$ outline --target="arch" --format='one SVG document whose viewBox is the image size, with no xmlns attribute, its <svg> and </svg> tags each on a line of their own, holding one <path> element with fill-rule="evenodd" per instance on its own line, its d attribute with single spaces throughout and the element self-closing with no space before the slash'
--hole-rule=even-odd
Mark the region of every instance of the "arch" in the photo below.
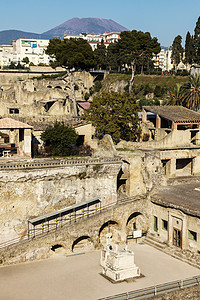
<svg viewBox="0 0 200 300">
<path fill-rule="evenodd" d="M 93 242 L 91 238 L 92 237 L 90 237 L 86 235 L 84 236 L 82 236 L 78 238 L 73 242 L 72 247 L 72 252 L 74 252 L 74 249 L 77 244 L 85 240 L 86 240 L 93 243 Z"/>
<path fill-rule="evenodd" d="M 100 236 L 100 235 L 104 228 L 109 227 L 111 225 L 119 225 L 119 222 L 114 220 L 110 220 L 106 222 L 101 226 L 101 227 L 99 231 L 99 238 Z"/>
<path fill-rule="evenodd" d="M 127 226 L 130 221 L 140 215 L 141 215 L 143 214 L 139 212 L 135 212 L 133 213 L 129 216 L 127 220 L 126 225 Z"/>
<path fill-rule="evenodd" d="M 51 246 L 51 251 L 56 252 L 57 249 L 62 248 L 63 248 L 63 245 L 59 244 L 56 244 Z"/>
<path fill-rule="evenodd" d="M 60 86 L 55 86 L 54 89 L 62 89 L 62 87 Z"/>
</svg>

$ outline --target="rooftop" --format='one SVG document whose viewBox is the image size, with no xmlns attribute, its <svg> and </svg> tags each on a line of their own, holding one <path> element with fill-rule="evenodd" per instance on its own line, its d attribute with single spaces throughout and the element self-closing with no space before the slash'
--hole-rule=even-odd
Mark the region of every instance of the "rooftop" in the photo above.
<svg viewBox="0 0 200 300">
<path fill-rule="evenodd" d="M 157 189 L 157 192 L 153 195 L 151 197 L 151 201 L 154 203 L 167 207 L 178 209 L 182 211 L 187 214 L 191 214 L 191 215 L 200 217 L 200 181 L 198 182 L 187 184 L 182 184 L 174 186 L 161 187 Z"/>
<path fill-rule="evenodd" d="M 21 129 L 21 128 L 26 129 L 30 129 L 33 127 L 25 123 L 15 120 L 11 118 L 2 118 L 4 119 L 0 119 L 0 129 Z"/>
<path fill-rule="evenodd" d="M 189 123 L 193 122 L 196 123 L 200 122 L 200 113 L 198 113 L 196 112 L 181 106 L 143 106 L 143 108 L 147 111 L 151 112 L 155 114 L 158 114 L 159 116 L 169 120 L 173 121 L 177 123 L 182 122 Z"/>
</svg>

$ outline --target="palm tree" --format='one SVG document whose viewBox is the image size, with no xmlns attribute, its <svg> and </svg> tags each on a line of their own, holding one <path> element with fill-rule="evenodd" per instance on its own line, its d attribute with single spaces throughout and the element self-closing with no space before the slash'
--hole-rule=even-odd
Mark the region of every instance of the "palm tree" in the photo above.
<svg viewBox="0 0 200 300">
<path fill-rule="evenodd" d="M 184 101 L 187 107 L 191 109 L 196 111 L 199 110 L 200 106 L 200 74 L 194 74 L 196 75 L 191 75 L 189 78 L 189 82 L 185 85 L 183 86 L 184 94 Z"/>
<path fill-rule="evenodd" d="M 172 91 L 170 93 L 170 98 L 167 104 L 168 105 L 183 105 L 184 101 L 184 97 L 183 88 L 180 84 L 176 84 L 176 85 Z"/>
</svg>

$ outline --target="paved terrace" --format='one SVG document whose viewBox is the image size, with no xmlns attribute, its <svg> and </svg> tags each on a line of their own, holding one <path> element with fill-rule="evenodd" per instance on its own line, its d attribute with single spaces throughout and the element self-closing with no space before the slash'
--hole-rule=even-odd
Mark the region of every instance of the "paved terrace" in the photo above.
<svg viewBox="0 0 200 300">
<path fill-rule="evenodd" d="M 167 255 L 147 245 L 141 244 L 129 245 L 130 249 L 134 250 L 135 256 L 135 262 L 139 267 L 144 277 L 135 280 L 135 281 L 113 284 L 109 281 L 100 275 L 101 270 L 100 263 L 100 251 L 96 251 L 88 252 L 77 255 L 66 256 L 64 253 L 54 254 L 50 259 L 41 261 L 25 263 L 12 266 L 0 267 L 0 299 L 4 300 L 33 300 L 37 299 L 42 300 L 46 299 L 51 300 L 64 300 L 68 299 L 73 300 L 94 300 L 100 298 L 147 287 L 172 281 L 179 280 L 199 275 L 200 270 Z"/>
</svg>

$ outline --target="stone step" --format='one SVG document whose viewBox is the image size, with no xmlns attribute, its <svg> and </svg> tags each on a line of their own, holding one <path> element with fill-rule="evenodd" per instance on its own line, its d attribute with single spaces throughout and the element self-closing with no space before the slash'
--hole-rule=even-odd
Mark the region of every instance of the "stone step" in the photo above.
<svg viewBox="0 0 200 300">
<path fill-rule="evenodd" d="M 167 246 L 167 245 L 160 242 L 156 240 L 151 237 L 148 237 L 148 236 L 144 239 L 144 243 L 145 243 L 158 249 L 161 250 L 165 249 Z"/>
</svg>

